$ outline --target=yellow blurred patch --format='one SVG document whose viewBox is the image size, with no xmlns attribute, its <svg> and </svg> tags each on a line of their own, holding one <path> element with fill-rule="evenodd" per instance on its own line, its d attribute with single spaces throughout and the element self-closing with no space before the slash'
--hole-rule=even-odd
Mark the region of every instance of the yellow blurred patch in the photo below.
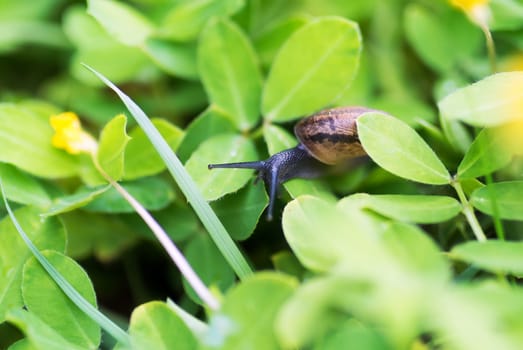
<svg viewBox="0 0 523 350">
<path fill-rule="evenodd" d="M 510 122 L 497 127 L 493 130 L 495 130 L 496 137 L 498 137 L 502 140 L 502 144 L 505 149 L 504 151 L 519 155 L 523 154 L 523 115 L 518 119 L 516 119 Z M 520 114 L 522 114 L 520 110 Z"/>
<path fill-rule="evenodd" d="M 82 129 L 80 121 L 77 115 L 72 112 L 65 112 L 60 114 L 51 116 L 50 119 L 50 123 L 55 132 L 51 140 L 51 144 L 58 149 L 62 149 L 71 154 L 87 153 L 92 154 L 97 150 L 97 142 L 93 137 Z"/>
<path fill-rule="evenodd" d="M 523 53 L 518 53 L 510 56 L 504 59 L 500 64 L 500 71 L 504 71 L 508 72 L 513 71 L 523 71 Z"/>
<path fill-rule="evenodd" d="M 449 0 L 451 5 L 460 9 L 468 16 L 470 20 L 478 25 L 483 28 L 488 28 L 488 23 L 491 17 L 491 12 L 489 6 L 488 7 L 489 0 Z"/>
<path fill-rule="evenodd" d="M 450 0 L 450 3 L 454 6 L 462 9 L 463 11 L 468 12 L 472 11 L 473 8 L 477 6 L 484 6 L 488 4 L 489 0 Z"/>
</svg>

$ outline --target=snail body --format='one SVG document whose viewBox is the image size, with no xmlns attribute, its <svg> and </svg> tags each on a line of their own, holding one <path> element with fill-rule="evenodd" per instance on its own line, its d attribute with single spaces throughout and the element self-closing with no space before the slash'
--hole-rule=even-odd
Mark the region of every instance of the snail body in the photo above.
<svg viewBox="0 0 523 350">
<path fill-rule="evenodd" d="M 320 111 L 302 120 L 295 125 L 294 131 L 299 143 L 296 147 L 277 153 L 265 160 L 260 161 L 218 164 L 209 164 L 207 168 L 238 168 L 255 169 L 258 173 L 258 178 L 263 180 L 269 192 L 269 205 L 267 213 L 268 220 L 272 219 L 274 203 L 279 185 L 292 178 L 313 178 L 322 175 L 328 166 L 344 163 L 350 159 L 366 155 L 358 137 L 356 121 L 359 116 L 373 110 L 363 107 L 340 107 Z"/>
</svg>

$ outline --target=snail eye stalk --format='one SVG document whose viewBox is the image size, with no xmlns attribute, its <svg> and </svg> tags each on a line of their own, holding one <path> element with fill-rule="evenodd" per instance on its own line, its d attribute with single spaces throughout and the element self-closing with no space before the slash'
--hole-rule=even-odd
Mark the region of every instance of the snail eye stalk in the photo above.
<svg viewBox="0 0 523 350">
<path fill-rule="evenodd" d="M 267 220 L 271 221 L 273 217 L 274 206 L 278 192 L 279 186 L 284 182 L 290 179 L 299 177 L 304 178 L 309 178 L 316 177 L 321 174 L 326 166 L 312 157 L 305 148 L 300 145 L 296 147 L 275 154 L 266 160 L 260 161 L 231 163 L 213 164 L 208 165 L 208 169 L 224 168 L 255 169 L 258 173 L 255 183 L 262 179 L 269 194 L 269 202 L 267 210 Z"/>
</svg>

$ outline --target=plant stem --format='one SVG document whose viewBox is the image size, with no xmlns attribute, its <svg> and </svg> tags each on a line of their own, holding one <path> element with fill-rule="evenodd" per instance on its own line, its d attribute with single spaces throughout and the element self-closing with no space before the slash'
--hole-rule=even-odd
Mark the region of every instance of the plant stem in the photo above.
<svg viewBox="0 0 523 350">
<path fill-rule="evenodd" d="M 505 240 L 505 235 L 504 228 L 499 215 L 499 209 L 495 194 L 491 193 L 493 192 L 492 187 L 486 187 L 490 190 L 488 191 L 492 206 L 492 216 L 495 230 L 497 236 L 499 240 Z M 486 177 L 486 182 L 487 186 L 493 183 L 492 175 L 487 173 Z"/>
<path fill-rule="evenodd" d="M 495 44 L 491 33 L 487 25 L 481 23 L 480 27 L 483 32 L 485 36 L 486 43 L 490 66 L 491 72 L 492 74 L 496 73 L 497 69 L 497 57 L 496 53 Z M 492 202 L 493 216 L 493 220 L 495 229 L 498 239 L 503 240 L 505 239 L 505 235 L 503 226 L 501 221 L 499 217 L 499 212 L 495 196 L 489 193 Z M 486 175 L 486 181 L 487 185 L 492 184 L 492 176 L 490 173 Z"/>
<path fill-rule="evenodd" d="M 480 242 L 485 242 L 487 239 L 475 215 L 474 210 L 472 206 L 468 200 L 463 190 L 460 182 L 454 179 L 451 183 L 452 187 L 455 189 L 463 207 L 462 211 L 466 218 L 476 238 Z"/>
<path fill-rule="evenodd" d="M 483 32 L 485 36 L 486 43 L 489 60 L 491 72 L 492 74 L 496 73 L 497 69 L 497 58 L 495 46 L 493 38 L 488 26 L 484 25 L 480 25 L 480 27 Z"/>
<path fill-rule="evenodd" d="M 199 297 L 210 309 L 215 310 L 219 309 L 220 303 L 205 285 L 193 269 L 180 251 L 172 241 L 164 230 L 145 208 L 128 192 L 118 183 L 109 176 L 100 166 L 94 155 L 93 161 L 97 169 L 102 175 L 122 196 L 133 208 L 136 212 L 144 221 L 155 235 L 175 264 Z"/>
</svg>

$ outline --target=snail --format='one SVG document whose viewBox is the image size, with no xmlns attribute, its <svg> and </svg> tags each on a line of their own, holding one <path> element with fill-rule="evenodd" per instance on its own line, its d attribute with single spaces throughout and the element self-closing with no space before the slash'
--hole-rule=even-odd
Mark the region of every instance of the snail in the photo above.
<svg viewBox="0 0 523 350">
<path fill-rule="evenodd" d="M 297 146 L 275 154 L 265 160 L 248 162 L 213 164 L 208 165 L 208 169 L 221 168 L 238 168 L 255 169 L 258 173 L 257 180 L 262 179 L 269 192 L 269 205 L 267 211 L 267 219 L 272 220 L 274 203 L 279 185 L 293 178 L 313 178 L 321 175 L 326 172 L 326 167 L 343 163 L 350 159 L 367 155 L 359 141 L 356 123 L 356 119 L 361 115 L 375 110 L 363 107 L 340 107 L 320 111 L 302 120 L 295 125 L 294 132 L 299 141 Z"/>
</svg>

